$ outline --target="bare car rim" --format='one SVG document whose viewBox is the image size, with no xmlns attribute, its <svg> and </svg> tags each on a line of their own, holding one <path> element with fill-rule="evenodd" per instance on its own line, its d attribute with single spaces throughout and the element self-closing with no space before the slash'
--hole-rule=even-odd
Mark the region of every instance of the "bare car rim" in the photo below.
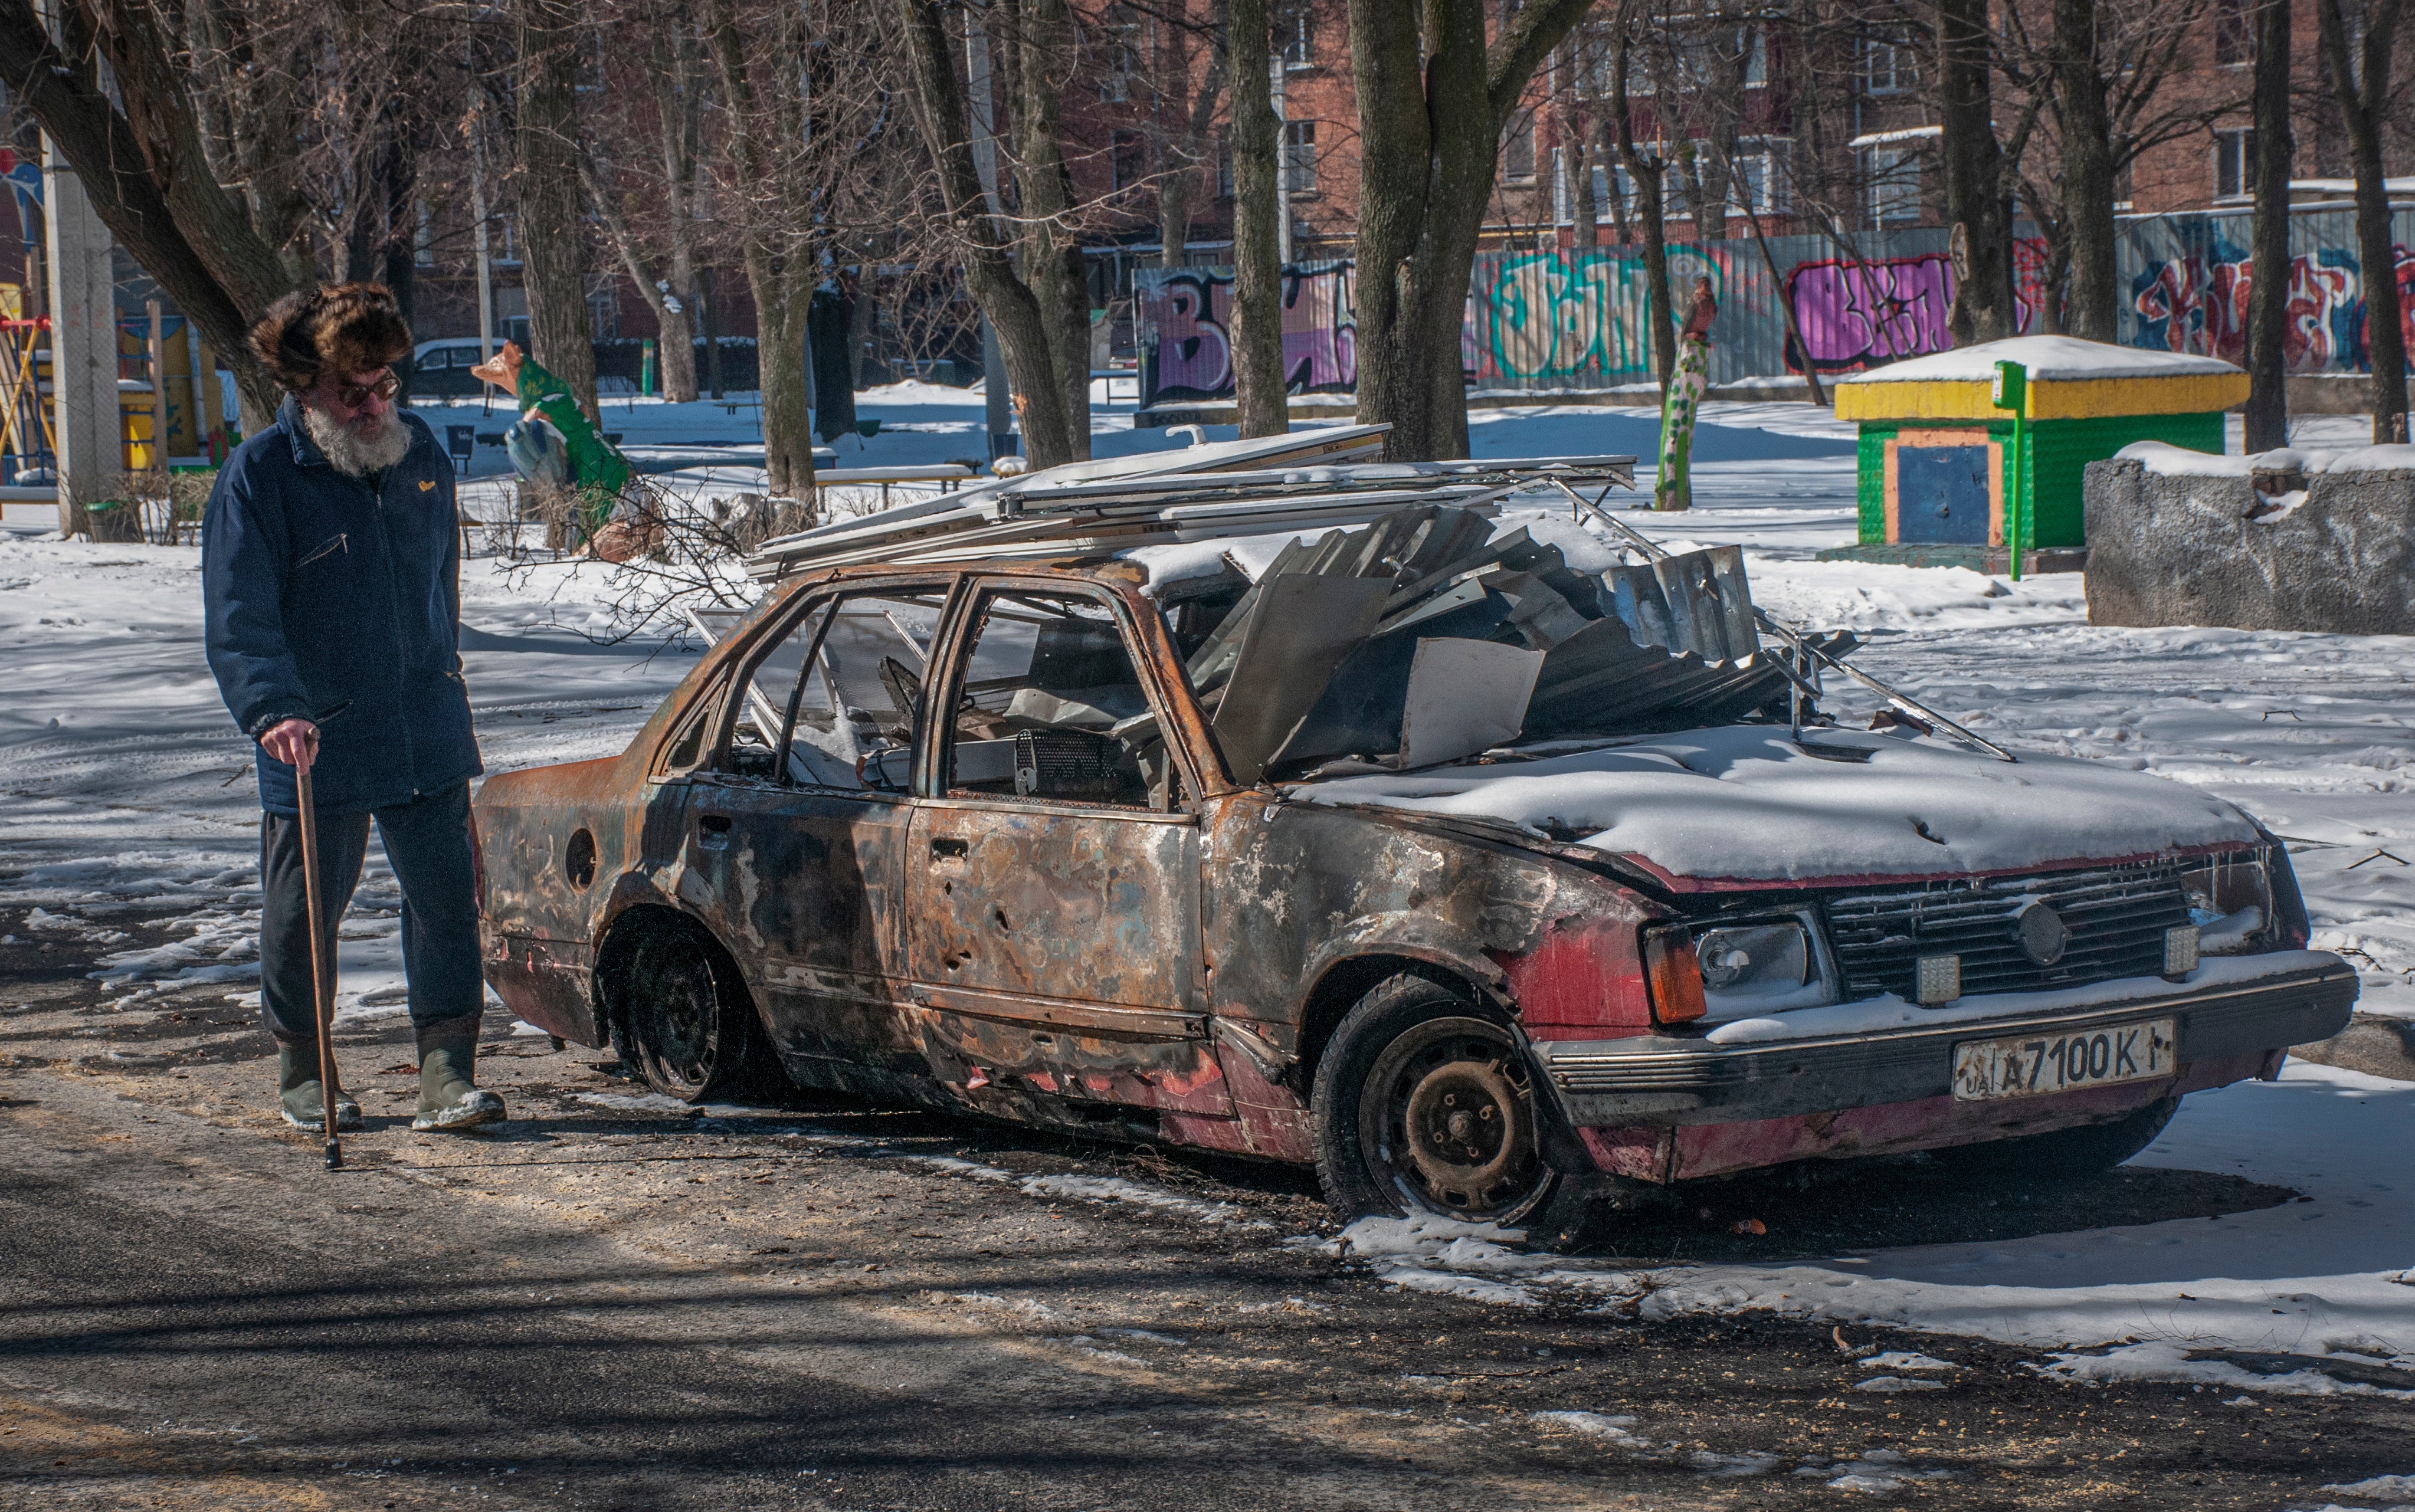
<svg viewBox="0 0 2415 1512">
<path fill-rule="evenodd" d="M 674 1097 L 694 1098 L 712 1081 L 720 1051 L 720 993 L 707 952 L 692 940 L 671 939 L 651 943 L 642 950 L 632 972 L 631 1020 L 649 1081 L 659 1091 Z"/>
<path fill-rule="evenodd" d="M 1408 1206 L 1475 1220 L 1511 1220 L 1528 1212 L 1549 1190 L 1552 1173 L 1538 1151 L 1530 1074 L 1515 1045 L 1500 1027 L 1480 1019 L 1444 1016 L 1411 1025 L 1388 1044 L 1372 1065 L 1359 1105 L 1362 1148 L 1378 1182 L 1396 1191 Z"/>
</svg>

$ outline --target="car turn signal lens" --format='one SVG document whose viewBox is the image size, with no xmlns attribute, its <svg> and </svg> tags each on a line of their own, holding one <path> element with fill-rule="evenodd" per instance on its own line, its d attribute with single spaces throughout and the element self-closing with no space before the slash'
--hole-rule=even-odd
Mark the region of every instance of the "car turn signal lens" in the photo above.
<svg viewBox="0 0 2415 1512">
<path fill-rule="evenodd" d="M 2165 948 L 2163 975 L 2169 977 L 2182 977 L 2197 969 L 2199 963 L 2200 934 L 2198 925 L 2190 924 L 2167 929 L 2164 937 Z"/>
<path fill-rule="evenodd" d="M 1916 963 L 1916 1001 L 1923 1006 L 1941 1006 L 1955 1001 L 1962 995 L 1958 953 L 1918 957 Z"/>
<path fill-rule="evenodd" d="M 1665 1025 L 1702 1019 L 1706 1010 L 1703 984 L 1694 942 L 1689 930 L 1681 926 L 1648 930 L 1644 934 L 1644 960 L 1653 1016 L 1657 1023 Z"/>
</svg>

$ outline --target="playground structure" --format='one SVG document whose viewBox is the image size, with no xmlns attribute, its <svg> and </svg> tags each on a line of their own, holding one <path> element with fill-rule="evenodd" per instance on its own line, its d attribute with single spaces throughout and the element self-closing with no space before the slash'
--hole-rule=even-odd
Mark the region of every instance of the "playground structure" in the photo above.
<svg viewBox="0 0 2415 1512">
<path fill-rule="evenodd" d="M 2086 538 L 2081 501 L 2081 470 L 2143 440 L 2218 455 L 2225 449 L 2223 411 L 2247 397 L 2248 376 L 2221 359 L 2048 337 L 2023 337 L 1948 351 L 1866 371 L 1838 382 L 1835 414 L 1859 424 L 1858 545 L 1819 552 L 1821 560 L 1863 560 L 1919 566 L 1962 566 L 1982 571 L 2077 571 L 2084 565 Z M 2002 389 L 1993 376 L 1999 363 L 2018 368 L 2026 383 Z"/>
</svg>

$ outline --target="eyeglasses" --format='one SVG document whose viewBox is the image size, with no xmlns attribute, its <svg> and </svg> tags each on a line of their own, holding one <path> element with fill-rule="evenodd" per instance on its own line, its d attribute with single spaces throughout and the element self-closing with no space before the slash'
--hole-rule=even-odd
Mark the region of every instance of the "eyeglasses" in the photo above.
<svg viewBox="0 0 2415 1512">
<path fill-rule="evenodd" d="M 339 386 L 337 392 L 338 401 L 348 408 L 356 408 L 364 404 L 373 396 L 382 400 L 392 400 L 400 391 L 399 376 L 389 370 L 375 382 L 365 386 L 346 383 Z"/>
</svg>

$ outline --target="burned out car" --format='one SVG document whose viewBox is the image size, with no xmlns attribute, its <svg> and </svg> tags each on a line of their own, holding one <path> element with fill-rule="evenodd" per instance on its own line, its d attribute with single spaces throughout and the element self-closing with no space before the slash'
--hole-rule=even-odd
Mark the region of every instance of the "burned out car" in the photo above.
<svg viewBox="0 0 2415 1512">
<path fill-rule="evenodd" d="M 476 798 L 488 979 L 518 1016 L 560 1037 L 621 1051 L 660 1093 L 697 1101 L 770 1074 L 813 1088 L 1316 1166 L 1336 1209 L 1530 1223 L 1607 1193 L 1817 1158 L 1924 1150 L 2003 1174 L 2109 1166 L 2145 1146 L 2186 1092 L 2276 1072 L 2287 1049 L 2344 1026 L 2356 980 L 2336 957 L 2315 951 L 2284 848 L 2237 809 L 2176 784 L 2092 763 L 1969 748 L 1906 717 L 1879 732 L 1820 724 L 1807 675 L 1839 641 L 1763 646 L 1734 552 L 1582 562 L 1567 534 L 1486 516 L 1521 479 L 1333 466 L 1180 477 L 1138 503 L 1083 481 L 964 503 L 915 524 L 816 532 L 754 609 L 712 622 L 713 647 L 620 756 L 494 776 Z"/>
</svg>

